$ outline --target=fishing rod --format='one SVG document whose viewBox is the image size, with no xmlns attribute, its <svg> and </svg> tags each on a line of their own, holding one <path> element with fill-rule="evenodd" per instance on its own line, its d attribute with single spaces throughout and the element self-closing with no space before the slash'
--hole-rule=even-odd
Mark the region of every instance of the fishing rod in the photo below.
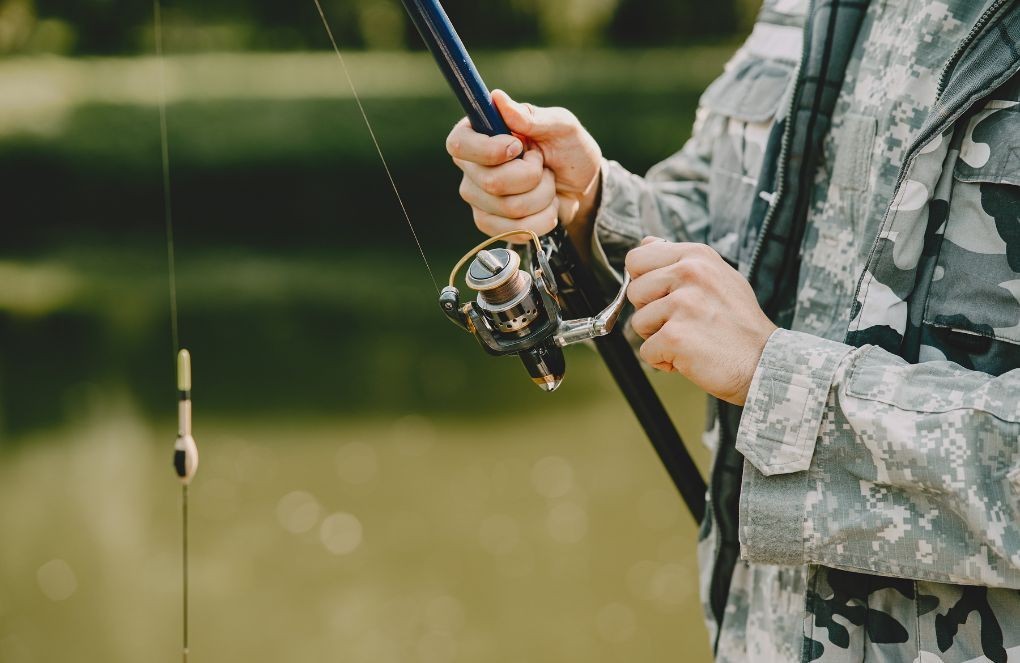
<svg viewBox="0 0 1020 663">
<path fill-rule="evenodd" d="M 615 324 L 624 305 L 629 277 L 626 273 L 621 290 L 612 298 L 607 297 L 562 225 L 558 224 L 545 238 L 532 234 L 524 258 L 510 248 L 488 249 L 495 241 L 523 233 L 506 233 L 477 246 L 458 263 L 440 297 L 441 308 L 453 322 L 476 337 L 484 350 L 496 356 L 517 355 L 524 363 L 534 382 L 547 392 L 559 386 L 566 369 L 561 347 L 582 340 L 592 340 L 695 520 L 700 523 L 705 513 L 706 485 L 662 403 L 625 337 Z M 492 136 L 511 133 L 492 101 L 491 95 L 439 0 L 401 0 L 408 13 L 476 131 Z M 466 282 L 478 295 L 476 302 L 462 305 L 455 282 L 458 271 L 469 261 Z"/>
</svg>

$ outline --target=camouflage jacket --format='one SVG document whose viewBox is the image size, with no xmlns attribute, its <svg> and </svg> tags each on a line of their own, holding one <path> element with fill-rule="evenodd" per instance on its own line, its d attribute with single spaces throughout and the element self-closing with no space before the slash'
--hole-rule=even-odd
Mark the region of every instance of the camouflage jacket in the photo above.
<svg viewBox="0 0 1020 663">
<path fill-rule="evenodd" d="M 710 509 L 701 530 L 702 596 L 716 658 L 721 661 L 914 661 L 918 663 L 1020 660 L 1020 74 L 1020 3 L 1004 0 L 767 0 L 750 37 L 702 98 L 691 140 L 643 178 L 605 161 L 594 249 L 604 264 L 618 269 L 627 250 L 647 234 L 708 243 L 749 278 L 765 311 L 781 326 L 764 349 L 744 410 L 713 401 L 706 441 L 715 452 L 709 491 Z"/>
</svg>

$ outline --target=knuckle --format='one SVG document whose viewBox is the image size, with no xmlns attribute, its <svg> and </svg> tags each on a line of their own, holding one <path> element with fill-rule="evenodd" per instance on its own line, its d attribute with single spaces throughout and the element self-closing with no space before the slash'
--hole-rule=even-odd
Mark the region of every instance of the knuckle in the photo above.
<svg viewBox="0 0 1020 663">
<path fill-rule="evenodd" d="M 569 131 L 575 129 L 579 123 L 575 115 L 569 110 L 563 107 L 557 106 L 548 109 L 550 119 L 560 131 Z"/>
<path fill-rule="evenodd" d="M 479 175 L 479 186 L 485 191 L 493 195 L 502 195 L 505 189 L 504 181 L 496 174 L 492 172 L 487 172 Z"/>
<path fill-rule="evenodd" d="M 697 243 L 692 246 L 696 247 L 694 253 L 702 258 L 711 258 L 718 255 L 714 249 L 707 244 L 701 243 Z"/>
<path fill-rule="evenodd" d="M 687 301 L 687 292 L 683 289 L 676 289 L 669 293 L 666 297 L 672 306 L 682 309 L 686 307 Z"/>
<path fill-rule="evenodd" d="M 485 233 L 491 226 L 491 215 L 483 211 L 476 207 L 472 207 L 473 219 L 477 227 Z"/>
<path fill-rule="evenodd" d="M 457 134 L 458 134 L 456 129 L 448 135 L 446 142 L 446 150 L 451 156 L 458 157 L 461 152 L 461 141 Z"/>
<path fill-rule="evenodd" d="M 528 216 L 526 208 L 520 197 L 507 197 L 502 199 L 500 206 L 502 213 L 509 218 L 519 219 Z"/>
<path fill-rule="evenodd" d="M 633 319 L 632 317 L 631 325 L 634 332 L 641 338 L 647 340 L 649 336 L 647 324 L 644 319 Z"/>
<path fill-rule="evenodd" d="M 638 249 L 632 249 L 625 255 L 624 265 L 628 272 L 632 273 L 637 264 L 637 253 Z"/>
<path fill-rule="evenodd" d="M 466 175 L 461 180 L 458 190 L 460 197 L 466 202 L 471 203 L 471 185 L 470 181 Z"/>
<path fill-rule="evenodd" d="M 677 322 L 670 320 L 663 325 L 661 332 L 663 335 L 665 340 L 672 345 L 682 342 L 683 338 L 683 333 L 681 327 Z"/>
<path fill-rule="evenodd" d="M 473 219 L 476 227 L 484 234 L 490 236 L 497 234 L 499 231 L 498 225 L 495 221 L 495 217 L 476 208 L 473 208 Z"/>
<path fill-rule="evenodd" d="M 685 280 L 691 277 L 694 269 L 689 260 L 682 260 L 672 264 L 669 268 L 670 273 L 681 280 Z"/>
</svg>

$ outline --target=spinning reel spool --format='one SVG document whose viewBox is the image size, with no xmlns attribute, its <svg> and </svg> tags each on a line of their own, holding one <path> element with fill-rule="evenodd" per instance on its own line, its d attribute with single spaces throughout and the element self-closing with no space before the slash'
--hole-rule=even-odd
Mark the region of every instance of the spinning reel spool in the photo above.
<svg viewBox="0 0 1020 663">
<path fill-rule="evenodd" d="M 621 290 L 604 310 L 594 317 L 565 320 L 559 299 L 556 280 L 549 263 L 549 256 L 554 247 L 550 241 L 548 250 L 536 233 L 525 231 L 512 231 L 495 236 L 472 249 L 455 266 L 451 273 L 449 285 L 441 291 L 439 302 L 443 311 L 457 326 L 474 335 L 486 352 L 496 356 L 517 355 L 524 364 L 533 382 L 546 392 L 554 391 L 562 382 L 566 368 L 562 347 L 608 334 L 614 327 L 625 304 L 625 294 L 631 278 L 626 274 Z M 476 300 L 461 304 L 460 293 L 455 284 L 458 273 L 470 261 L 465 278 L 468 287 L 477 293 Z M 521 254 L 509 243 L 506 248 L 488 248 L 499 241 L 526 233 L 531 237 Z"/>
</svg>

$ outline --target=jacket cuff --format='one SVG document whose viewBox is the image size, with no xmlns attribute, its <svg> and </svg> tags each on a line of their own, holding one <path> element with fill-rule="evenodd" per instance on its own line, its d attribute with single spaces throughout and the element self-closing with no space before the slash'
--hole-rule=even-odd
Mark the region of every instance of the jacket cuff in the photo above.
<svg viewBox="0 0 1020 663">
<path fill-rule="evenodd" d="M 805 549 L 807 501 L 814 484 L 808 472 L 832 387 L 847 355 L 852 351 L 852 347 L 803 333 L 779 329 L 770 337 L 755 373 L 738 430 L 736 447 L 745 457 L 739 512 L 739 539 L 742 558 L 751 562 L 785 565 L 800 565 L 806 562 Z"/>
<path fill-rule="evenodd" d="M 778 329 L 772 334 L 765 347 L 752 381 L 737 434 L 736 449 L 765 477 L 804 471 L 809 468 L 830 391 L 843 359 L 854 349 L 850 346 L 800 332 Z"/>
</svg>

